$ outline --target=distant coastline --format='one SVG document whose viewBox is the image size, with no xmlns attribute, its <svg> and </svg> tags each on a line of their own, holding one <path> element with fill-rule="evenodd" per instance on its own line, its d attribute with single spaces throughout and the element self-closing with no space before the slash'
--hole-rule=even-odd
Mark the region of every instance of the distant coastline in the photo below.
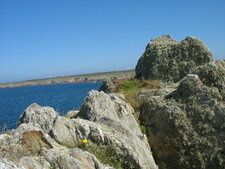
<svg viewBox="0 0 225 169">
<path fill-rule="evenodd" d="M 107 78 L 110 77 L 116 77 L 120 79 L 128 79 L 135 76 L 135 71 L 133 70 L 127 70 L 125 71 L 115 71 L 107 72 L 95 73 L 76 75 L 68 76 L 51 78 L 43 79 L 28 80 L 24 81 L 8 83 L 4 83 L 0 84 L 0 88 L 11 88 L 18 87 L 31 86 L 42 85 L 59 84 L 74 83 L 78 83 L 93 82 L 102 81 Z"/>
</svg>

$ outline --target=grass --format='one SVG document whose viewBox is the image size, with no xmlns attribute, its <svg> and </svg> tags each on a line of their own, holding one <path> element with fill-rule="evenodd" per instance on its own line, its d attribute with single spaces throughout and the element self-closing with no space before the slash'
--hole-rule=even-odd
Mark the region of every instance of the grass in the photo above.
<svg viewBox="0 0 225 169">
<path fill-rule="evenodd" d="M 138 126 L 140 127 L 141 131 L 143 134 L 147 135 L 147 130 L 146 126 L 142 125 Z"/>
<path fill-rule="evenodd" d="M 130 80 L 118 80 L 117 85 L 117 92 L 122 93 L 123 93 L 125 97 L 127 102 L 129 102 L 134 109 L 136 111 L 140 111 L 140 109 L 141 105 L 147 100 L 137 100 L 136 94 L 137 96 L 138 91 L 145 89 L 159 89 L 162 85 L 161 83 L 155 80 L 146 80 L 132 79 Z"/>
<path fill-rule="evenodd" d="M 113 145 L 100 145 L 93 143 L 84 144 L 86 143 L 81 143 L 77 145 L 77 147 L 85 151 L 87 151 L 96 156 L 97 159 L 101 161 L 101 163 L 109 165 L 117 169 L 123 169 L 122 166 L 121 160 L 116 151 L 116 146 L 112 144 Z"/>
</svg>

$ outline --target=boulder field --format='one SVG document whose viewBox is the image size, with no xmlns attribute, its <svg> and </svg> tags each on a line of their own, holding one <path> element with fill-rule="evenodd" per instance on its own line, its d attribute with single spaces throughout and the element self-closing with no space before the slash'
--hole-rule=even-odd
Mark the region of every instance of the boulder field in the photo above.
<svg viewBox="0 0 225 169">
<path fill-rule="evenodd" d="M 106 79 L 98 91 L 89 92 L 79 110 L 72 110 L 65 116 L 60 116 L 52 107 L 42 107 L 34 102 L 20 116 L 18 128 L 8 132 L 0 134 L 0 169 L 114 169 L 193 169 L 223 169 L 225 165 L 225 61 L 213 61 L 213 55 L 205 44 L 199 39 L 192 37 L 188 37 L 180 42 L 175 41 L 168 35 L 164 35 L 151 41 L 136 65 L 136 77 L 141 82 L 151 80 L 160 81 L 163 85 L 158 88 L 135 88 L 135 99 L 141 101 L 139 119 L 136 118 L 134 110 L 123 94 L 118 93 L 118 78 Z M 144 135 L 140 129 L 140 125 L 146 129 Z M 135 86 L 125 86 L 131 90 Z"/>
</svg>

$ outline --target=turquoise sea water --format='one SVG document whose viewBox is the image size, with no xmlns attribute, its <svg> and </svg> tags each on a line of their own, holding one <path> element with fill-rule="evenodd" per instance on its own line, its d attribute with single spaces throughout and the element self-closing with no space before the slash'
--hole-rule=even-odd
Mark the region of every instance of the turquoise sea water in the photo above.
<svg viewBox="0 0 225 169">
<path fill-rule="evenodd" d="M 66 113 L 70 110 L 73 110 L 79 108 L 88 92 L 92 90 L 98 90 L 102 82 L 98 82 L 94 83 L 87 83 L 65 84 L 50 85 L 36 86 L 26 87 L 12 88 L 8 88 L 0 89 L 0 127 L 6 125 L 8 129 L 16 128 L 17 122 L 19 119 L 19 117 L 26 108 L 32 103 L 36 103 L 42 106 L 49 106 L 54 108 L 58 112 L 62 115 Z M 1 132 L 1 127 L 0 130 Z"/>
</svg>

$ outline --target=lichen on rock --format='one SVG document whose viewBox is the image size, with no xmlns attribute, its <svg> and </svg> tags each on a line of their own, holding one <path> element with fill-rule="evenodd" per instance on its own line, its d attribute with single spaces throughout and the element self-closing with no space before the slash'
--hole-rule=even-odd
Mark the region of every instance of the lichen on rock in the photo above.
<svg viewBox="0 0 225 169">
<path fill-rule="evenodd" d="M 171 81 L 177 82 L 181 79 L 186 75 L 190 73 L 192 69 L 196 68 L 198 66 L 212 61 L 212 54 L 204 43 L 198 39 L 193 37 L 188 37 L 182 41 L 178 42 L 174 40 L 168 35 L 164 35 L 160 37 L 152 40 L 147 46 L 144 53 L 139 60 L 136 67 L 136 77 L 142 79 L 153 79 Z"/>
<path fill-rule="evenodd" d="M 153 152 L 153 155 L 160 168 L 170 169 L 187 168 L 222 168 L 225 164 L 225 157 L 224 159 L 225 148 L 224 143 L 225 137 L 224 133 L 225 129 L 224 120 L 225 122 L 225 106 L 221 96 L 217 88 L 205 86 L 199 78 L 198 75 L 188 74 L 179 83 L 179 85 L 176 90 L 164 97 L 151 97 L 142 107 L 141 118 L 141 122 L 147 127 L 148 139 Z"/>
</svg>

